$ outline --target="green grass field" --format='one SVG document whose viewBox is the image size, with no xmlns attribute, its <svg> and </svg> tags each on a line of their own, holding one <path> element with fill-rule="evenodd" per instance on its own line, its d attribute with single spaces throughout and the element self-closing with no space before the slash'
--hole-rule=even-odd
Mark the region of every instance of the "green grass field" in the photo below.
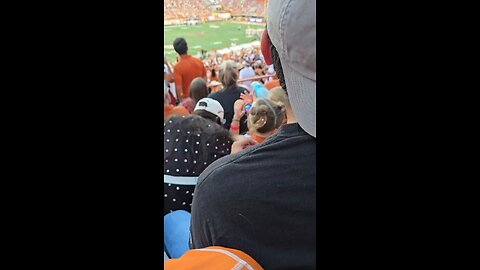
<svg viewBox="0 0 480 270">
<path fill-rule="evenodd" d="M 194 55 L 202 49 L 209 51 L 212 49 L 223 49 L 232 43 L 241 44 L 248 43 L 258 39 L 258 36 L 247 37 L 246 32 L 246 28 L 257 29 L 264 29 L 265 25 L 250 25 L 232 22 L 211 22 L 193 26 L 188 26 L 184 25 L 178 26 L 164 26 L 164 53 L 169 61 L 173 61 L 177 55 L 173 48 L 173 41 L 178 37 L 182 37 L 186 39 L 189 49 L 189 54 Z"/>
</svg>

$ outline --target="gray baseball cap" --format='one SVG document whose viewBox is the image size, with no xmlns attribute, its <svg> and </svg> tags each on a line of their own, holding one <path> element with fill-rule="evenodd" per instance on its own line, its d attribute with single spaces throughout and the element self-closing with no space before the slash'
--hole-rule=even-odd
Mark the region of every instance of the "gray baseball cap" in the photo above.
<svg viewBox="0 0 480 270">
<path fill-rule="evenodd" d="M 316 1 L 312 0 L 275 0 L 268 1 L 267 14 L 267 24 L 268 34 L 279 55 L 285 79 L 288 94 L 291 105 L 296 118 L 300 126 L 311 136 L 316 137 Z"/>
</svg>

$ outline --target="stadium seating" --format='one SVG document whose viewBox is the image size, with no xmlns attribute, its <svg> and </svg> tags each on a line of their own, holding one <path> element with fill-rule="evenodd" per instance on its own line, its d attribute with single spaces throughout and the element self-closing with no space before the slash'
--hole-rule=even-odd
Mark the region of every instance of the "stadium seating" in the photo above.
<svg viewBox="0 0 480 270">
<path fill-rule="evenodd" d="M 164 20 L 182 19 L 186 19 L 194 17 L 206 17 L 212 14 L 212 11 L 209 7 L 213 5 L 220 5 L 224 8 L 222 9 L 230 12 L 234 16 L 263 16 L 265 11 L 264 1 L 252 0 L 164 0 Z"/>
</svg>

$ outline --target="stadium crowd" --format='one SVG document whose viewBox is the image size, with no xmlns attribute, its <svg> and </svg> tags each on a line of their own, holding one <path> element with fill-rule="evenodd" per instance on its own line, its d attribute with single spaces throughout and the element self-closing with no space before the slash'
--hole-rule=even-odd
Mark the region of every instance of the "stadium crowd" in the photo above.
<svg viewBox="0 0 480 270">
<path fill-rule="evenodd" d="M 209 9 L 210 1 L 200 0 L 164 0 L 164 19 L 177 19 L 184 18 L 201 17 L 205 17 L 211 15 L 211 10 Z"/>
<path fill-rule="evenodd" d="M 263 16 L 265 11 L 265 6 L 264 1 L 252 0 L 164 0 L 164 18 L 168 20 L 171 19 L 184 19 L 202 17 L 207 17 L 212 15 L 212 11 L 211 6 L 216 6 L 220 5 L 224 11 L 230 12 L 232 16 Z"/>
<path fill-rule="evenodd" d="M 178 55 L 176 62 L 171 63 L 164 58 L 164 269 L 316 269 L 316 167 L 315 163 L 316 155 L 316 25 L 315 2 L 305 0 L 269 2 L 267 30 L 263 32 L 261 46 L 257 48 L 245 48 L 234 52 L 206 54 L 200 59 L 189 54 L 188 41 L 182 38 L 175 39 L 173 46 Z M 235 7 L 236 3 L 249 1 L 165 1 L 164 6 L 172 8 L 189 8 L 221 2 Z M 282 16 L 280 10 L 289 10 L 293 20 Z M 281 24 L 287 32 L 299 34 L 284 36 L 279 30 Z"/>
<path fill-rule="evenodd" d="M 238 80 L 240 80 L 239 85 L 248 89 L 251 90 L 251 80 L 246 80 L 250 78 L 255 78 L 269 89 L 273 88 L 275 86 L 279 86 L 278 79 L 275 75 L 275 71 L 273 65 L 269 65 L 264 61 L 263 56 L 259 48 L 251 47 L 253 48 L 244 48 L 239 50 L 221 54 L 216 52 L 206 54 L 201 59 L 206 70 L 206 79 L 208 86 L 210 92 L 214 92 L 222 87 L 221 83 L 218 78 L 218 74 L 222 63 L 229 60 L 238 63 L 240 71 Z M 167 63 L 165 59 L 164 66 L 165 64 L 165 72 L 168 66 L 172 71 L 179 61 Z M 170 87 L 170 89 L 175 97 L 175 92 L 174 87 Z M 255 77 L 261 76 L 259 79 Z"/>
</svg>

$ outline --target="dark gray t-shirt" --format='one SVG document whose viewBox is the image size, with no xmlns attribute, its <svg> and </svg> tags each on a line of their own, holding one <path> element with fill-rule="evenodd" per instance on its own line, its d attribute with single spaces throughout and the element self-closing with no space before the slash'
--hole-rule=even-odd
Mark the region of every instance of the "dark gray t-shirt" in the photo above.
<svg viewBox="0 0 480 270">
<path fill-rule="evenodd" d="M 280 128 L 277 134 L 271 136 L 261 144 L 254 146 L 236 154 L 224 157 L 214 162 L 199 176 L 192 205 L 191 238 L 191 248 L 200 248 L 211 246 L 220 246 L 237 249 L 245 252 L 253 258 L 265 269 L 316 269 L 316 140 L 300 128 L 299 124 L 288 124 Z"/>
</svg>

